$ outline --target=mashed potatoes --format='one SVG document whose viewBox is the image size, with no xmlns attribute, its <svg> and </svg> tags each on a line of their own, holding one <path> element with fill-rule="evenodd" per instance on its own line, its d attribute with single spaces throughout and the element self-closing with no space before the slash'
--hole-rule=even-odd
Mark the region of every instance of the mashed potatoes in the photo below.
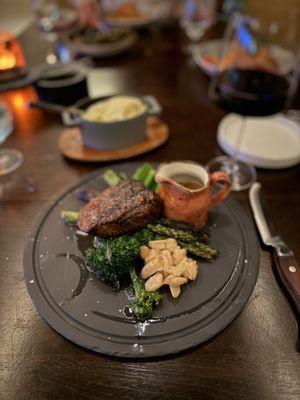
<svg viewBox="0 0 300 400">
<path fill-rule="evenodd" d="M 146 106 L 142 101 L 137 98 L 129 96 L 116 96 L 106 100 L 97 102 L 90 106 L 82 116 L 83 119 L 88 120 L 94 122 L 109 122 L 120 121 L 132 118 L 141 114 L 146 111 Z"/>
</svg>

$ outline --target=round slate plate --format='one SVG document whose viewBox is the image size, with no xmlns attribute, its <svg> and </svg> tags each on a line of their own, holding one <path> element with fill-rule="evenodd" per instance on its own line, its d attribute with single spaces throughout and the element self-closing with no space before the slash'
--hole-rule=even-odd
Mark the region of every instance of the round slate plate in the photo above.
<svg viewBox="0 0 300 400">
<path fill-rule="evenodd" d="M 101 177 L 107 167 L 92 173 L 66 190 L 49 205 L 36 224 L 29 236 L 24 256 L 24 265 L 25 279 L 29 293 L 39 313 L 60 334 L 77 344 L 97 352 L 122 357 L 151 357 L 172 354 L 195 346 L 211 338 L 226 327 L 242 310 L 253 290 L 258 275 L 259 251 L 256 235 L 252 224 L 235 201 L 230 198 L 212 210 L 207 228 L 210 233 L 210 244 L 219 249 L 220 254 L 214 262 L 200 262 L 199 275 L 196 281 L 185 285 L 179 298 L 174 300 L 165 287 L 162 291 L 163 297 L 161 305 L 154 312 L 153 319 L 144 323 L 136 323 L 125 315 L 132 296 L 129 285 L 118 292 L 113 292 L 109 286 L 98 280 L 85 269 L 82 252 L 92 240 L 88 238 L 78 238 L 73 231 L 60 220 L 60 211 L 65 210 L 79 210 L 83 205 L 77 197 L 76 192 L 87 188 L 102 189 L 106 186 Z M 117 172 L 125 172 L 129 177 L 139 164 L 135 162 L 111 166 Z"/>
</svg>

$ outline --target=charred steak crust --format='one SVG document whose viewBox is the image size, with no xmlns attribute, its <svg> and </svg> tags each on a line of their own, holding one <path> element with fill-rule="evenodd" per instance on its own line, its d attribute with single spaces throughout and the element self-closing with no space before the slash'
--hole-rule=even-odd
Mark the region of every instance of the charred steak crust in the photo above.
<svg viewBox="0 0 300 400">
<path fill-rule="evenodd" d="M 159 216 L 163 207 L 162 202 L 159 196 L 139 182 L 132 180 L 124 180 L 117 185 L 107 188 L 94 198 L 80 211 L 77 223 L 80 230 L 102 237 L 114 237 L 132 232 L 147 224 L 151 219 Z"/>
</svg>

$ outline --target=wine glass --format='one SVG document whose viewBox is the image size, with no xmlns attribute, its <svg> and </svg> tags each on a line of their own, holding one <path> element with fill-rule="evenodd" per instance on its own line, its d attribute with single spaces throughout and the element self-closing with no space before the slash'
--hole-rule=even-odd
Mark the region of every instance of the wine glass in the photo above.
<svg viewBox="0 0 300 400">
<path fill-rule="evenodd" d="M 0 177 L 8 174 L 16 170 L 22 165 L 23 161 L 23 156 L 21 152 L 15 149 L 0 149 Z M 8 108 L 4 104 L 0 104 L 0 144 L 2 144 L 6 139 L 13 131 L 13 121 L 12 116 Z"/>
<path fill-rule="evenodd" d="M 185 0 L 183 4 L 183 9 L 181 12 L 180 24 L 186 34 L 188 38 L 191 42 L 197 42 L 213 24 L 216 20 L 215 16 L 216 8 L 216 0 Z"/>
<path fill-rule="evenodd" d="M 221 48 L 221 53 L 218 63 L 218 70 L 211 82 L 209 89 L 209 97 L 225 110 L 240 115 L 240 127 L 237 141 L 231 157 L 223 156 L 215 158 L 207 164 L 207 169 L 211 172 L 220 169 L 228 173 L 232 181 L 232 189 L 238 191 L 248 188 L 256 179 L 256 172 L 254 167 L 239 160 L 242 142 L 247 122 L 247 117 L 252 116 L 256 117 L 273 115 L 287 108 L 295 91 L 297 82 L 297 48 L 299 40 L 297 19 L 288 17 L 290 9 L 285 7 L 286 17 L 282 16 L 282 23 L 272 19 L 268 21 L 236 13 L 230 20 L 225 32 Z"/>
<path fill-rule="evenodd" d="M 76 26 L 78 20 L 78 16 L 76 10 L 65 8 L 61 8 L 58 0 L 32 0 L 32 6 L 34 15 L 36 20 L 36 24 L 40 32 L 41 37 L 48 43 L 48 49 L 46 57 L 46 62 L 49 64 L 55 64 L 61 62 L 68 62 L 72 57 L 70 50 L 64 45 L 61 39 L 61 33 L 69 31 L 71 32 Z M 64 57 L 61 61 L 60 56 Z"/>
</svg>

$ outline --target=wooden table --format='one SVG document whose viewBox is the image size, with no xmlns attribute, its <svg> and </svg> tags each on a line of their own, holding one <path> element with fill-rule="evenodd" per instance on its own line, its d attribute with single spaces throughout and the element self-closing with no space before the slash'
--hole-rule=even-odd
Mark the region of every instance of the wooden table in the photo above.
<svg viewBox="0 0 300 400">
<path fill-rule="evenodd" d="M 67 185 L 100 166 L 76 163 L 63 158 L 57 149 L 57 140 L 62 128 L 60 118 L 48 115 L 36 110 L 26 110 L 26 103 L 34 97 L 33 88 L 6 93 L 1 97 L 12 107 L 15 117 L 15 132 L 2 146 L 18 148 L 24 153 L 25 161 L 20 171 L 1 183 L 0 208 L 0 310 L 1 319 L 0 338 L 0 398 L 4 400 L 97 399 L 212 399 L 262 399 L 295 400 L 300 398 L 300 361 L 295 349 L 297 326 L 294 316 L 272 273 L 270 253 L 262 248 L 258 282 L 249 302 L 238 318 L 226 329 L 211 341 L 183 354 L 158 360 L 135 361 L 116 359 L 87 351 L 66 340 L 47 325 L 36 311 L 27 293 L 23 277 L 22 258 L 25 236 L 31 224 L 50 198 Z M 154 30 L 143 38 L 143 46 L 129 54 L 98 63 L 104 91 L 134 91 L 139 93 L 156 95 L 164 108 L 163 117 L 169 124 L 171 135 L 168 143 L 147 155 L 136 158 L 140 161 L 190 159 L 204 164 L 219 152 L 216 140 L 217 126 L 224 113 L 209 101 L 207 95 L 208 79 L 180 49 L 180 35 L 177 29 L 168 29 L 164 31 Z M 299 205 L 300 201 L 300 167 L 278 171 L 258 170 L 258 179 L 263 185 L 270 202 L 279 230 L 300 259 Z M 38 40 L 36 32 L 31 28 L 21 37 L 30 64 L 39 63 L 44 55 L 44 48 Z M 233 194 L 249 214 L 247 191 Z"/>
</svg>

